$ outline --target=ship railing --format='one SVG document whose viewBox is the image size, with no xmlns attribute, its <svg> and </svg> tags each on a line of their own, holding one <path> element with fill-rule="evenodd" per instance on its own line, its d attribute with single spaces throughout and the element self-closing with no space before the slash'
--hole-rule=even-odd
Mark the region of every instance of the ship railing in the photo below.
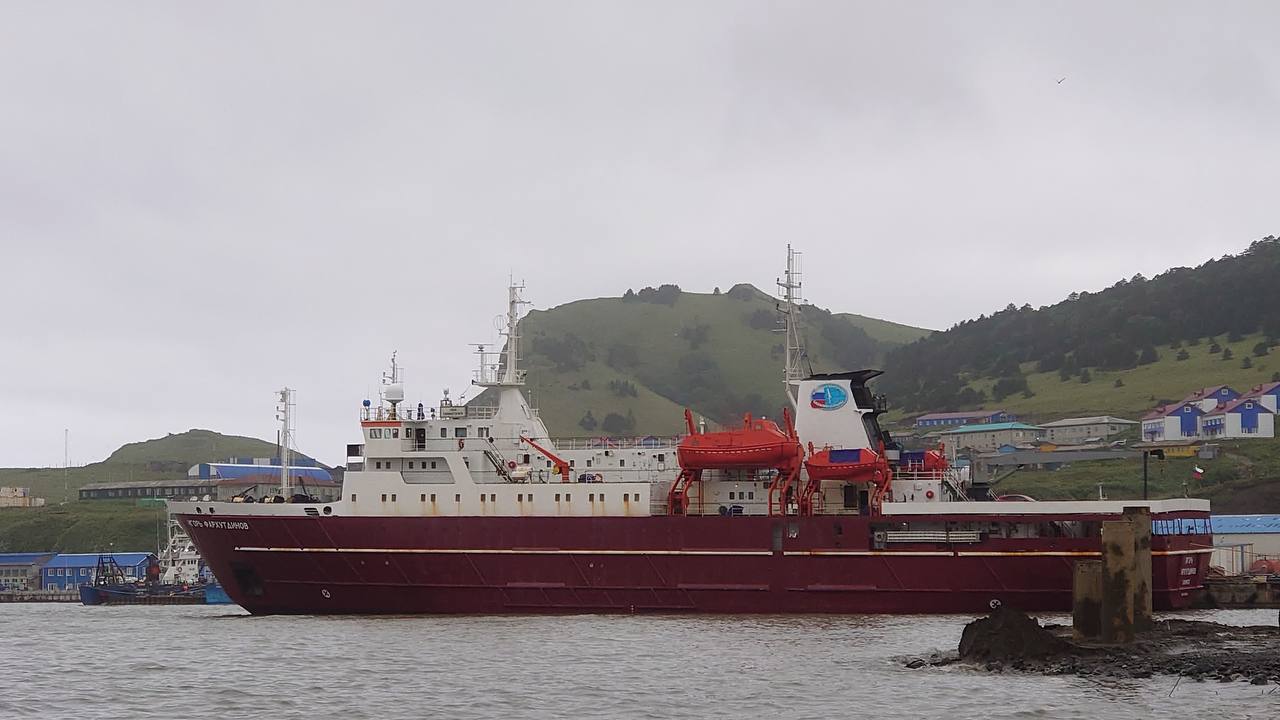
<svg viewBox="0 0 1280 720">
<path fill-rule="evenodd" d="M 981 533 L 977 531 L 947 530 L 918 531 L 906 530 L 890 530 L 885 532 L 885 541 L 892 543 L 976 543 L 981 541 Z"/>
<path fill-rule="evenodd" d="M 580 437 L 554 438 L 552 441 L 557 449 L 564 450 L 578 450 L 597 449 L 601 450 L 624 449 L 643 449 L 669 452 L 673 453 L 683 436 L 647 436 L 622 438 L 608 437 Z M 676 458 L 672 457 L 669 462 L 674 463 Z"/>
<path fill-rule="evenodd" d="M 958 500 L 970 500 L 966 488 L 969 484 L 966 474 L 962 474 L 957 468 L 950 468 L 937 470 L 907 469 L 898 469 L 893 476 L 895 481 L 939 482 Z"/>
<path fill-rule="evenodd" d="M 410 405 L 393 410 L 386 407 L 375 407 L 361 408 L 359 414 L 361 421 L 394 421 L 417 422 L 432 420 L 487 420 L 496 417 L 499 411 L 498 406 L 445 405 L 438 408 L 424 409 L 421 414 Z M 532 417 L 541 417 L 538 408 L 528 408 Z"/>
</svg>

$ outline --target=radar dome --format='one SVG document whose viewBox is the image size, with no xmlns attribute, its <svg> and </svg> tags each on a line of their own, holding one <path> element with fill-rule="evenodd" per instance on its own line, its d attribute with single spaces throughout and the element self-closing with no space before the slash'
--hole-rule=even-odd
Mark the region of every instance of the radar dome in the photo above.
<svg viewBox="0 0 1280 720">
<path fill-rule="evenodd" d="M 398 383 L 392 383 L 387 386 L 384 392 L 384 398 L 389 402 L 394 403 L 398 403 L 404 400 L 404 389 L 402 385 Z"/>
</svg>

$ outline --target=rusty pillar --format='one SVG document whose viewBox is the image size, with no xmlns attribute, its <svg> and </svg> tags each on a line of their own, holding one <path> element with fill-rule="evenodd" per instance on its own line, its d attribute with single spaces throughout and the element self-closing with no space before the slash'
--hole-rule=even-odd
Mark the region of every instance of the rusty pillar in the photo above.
<svg viewBox="0 0 1280 720">
<path fill-rule="evenodd" d="M 1134 622 L 1136 631 L 1142 632 L 1153 627 L 1151 540 L 1152 536 L 1152 525 L 1149 507 L 1125 507 L 1122 514 L 1133 523 L 1134 543 L 1134 559 L 1136 570 L 1134 585 Z"/>
<path fill-rule="evenodd" d="M 1073 580 L 1073 633 L 1076 639 L 1091 639 L 1099 637 L 1101 633 L 1101 608 L 1103 588 L 1102 560 L 1077 560 L 1074 565 Z"/>
<path fill-rule="evenodd" d="M 1102 572 L 1101 639 L 1108 643 L 1129 643 L 1133 641 L 1135 632 L 1135 605 L 1137 577 L 1137 569 L 1135 553 L 1135 522 L 1127 519 L 1102 522 Z"/>
</svg>

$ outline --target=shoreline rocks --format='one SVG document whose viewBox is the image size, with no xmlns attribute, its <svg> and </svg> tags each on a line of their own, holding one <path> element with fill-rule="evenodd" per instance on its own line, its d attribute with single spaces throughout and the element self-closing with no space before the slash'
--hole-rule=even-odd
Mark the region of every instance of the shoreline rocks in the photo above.
<svg viewBox="0 0 1280 720">
<path fill-rule="evenodd" d="M 1280 628 L 1269 626 L 1235 627 L 1209 622 L 1173 619 L 1157 621 L 1150 630 L 1139 633 L 1131 645 L 1111 645 L 1073 640 L 1070 626 L 1040 624 L 1038 620 L 1014 609 L 1001 608 L 966 625 L 956 655 L 905 658 L 904 665 L 915 668 L 963 663 L 982 671 L 1129 678 L 1149 678 L 1156 674 L 1181 676 L 1194 681 L 1216 680 L 1221 682 L 1244 681 L 1260 685 L 1280 682 Z"/>
</svg>

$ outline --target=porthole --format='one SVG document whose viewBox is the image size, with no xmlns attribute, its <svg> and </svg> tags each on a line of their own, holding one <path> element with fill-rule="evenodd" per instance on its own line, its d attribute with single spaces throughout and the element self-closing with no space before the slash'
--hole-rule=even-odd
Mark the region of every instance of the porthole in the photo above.
<svg viewBox="0 0 1280 720">
<path fill-rule="evenodd" d="M 331 515 L 332 513 L 332 507 L 327 506 L 323 508 L 323 514 L 327 515 Z"/>
<path fill-rule="evenodd" d="M 215 514 L 215 510 L 213 507 L 209 507 L 208 510 L 208 514 Z"/>
<path fill-rule="evenodd" d="M 202 508 L 201 508 L 197 506 L 195 509 L 197 514 L 202 514 L 203 512 Z"/>
</svg>

